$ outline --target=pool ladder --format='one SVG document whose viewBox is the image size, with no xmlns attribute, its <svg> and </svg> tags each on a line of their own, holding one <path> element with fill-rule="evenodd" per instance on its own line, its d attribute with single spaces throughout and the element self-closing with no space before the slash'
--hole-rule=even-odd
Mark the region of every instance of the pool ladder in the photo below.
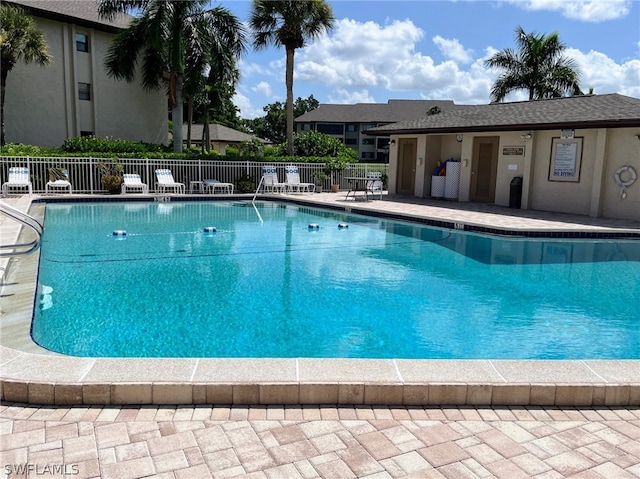
<svg viewBox="0 0 640 479">
<path fill-rule="evenodd" d="M 36 239 L 28 243 L 8 244 L 9 245 L 1 244 L 0 247 L 0 257 L 7 257 L 23 255 L 31 253 L 38 249 L 43 231 L 43 226 L 39 221 L 25 213 L 5 203 L 0 201 L 0 214 L 4 215 L 32 229 L 36 234 Z"/>
</svg>

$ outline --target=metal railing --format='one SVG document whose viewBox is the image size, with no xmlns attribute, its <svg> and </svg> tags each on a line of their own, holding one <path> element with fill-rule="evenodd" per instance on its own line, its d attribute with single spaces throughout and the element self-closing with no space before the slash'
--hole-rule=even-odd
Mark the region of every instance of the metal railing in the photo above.
<svg viewBox="0 0 640 479">
<path fill-rule="evenodd" d="M 188 189 L 191 181 L 201 181 L 207 179 L 216 179 L 221 182 L 237 184 L 239 179 L 251 178 L 254 182 L 252 193 L 257 186 L 262 176 L 262 168 L 267 162 L 247 161 L 162 159 L 118 159 L 124 168 L 124 173 L 136 173 L 140 175 L 142 182 L 148 184 L 150 192 L 156 192 L 155 169 L 171 169 L 175 182 L 184 183 Z M 49 168 L 62 168 L 67 169 L 74 193 L 91 194 L 106 193 L 101 182 L 101 176 L 97 168 L 98 164 L 110 159 L 90 157 L 36 157 L 28 156 L 14 157 L 0 156 L 0 184 L 4 184 L 8 178 L 8 168 L 16 166 L 29 168 L 34 193 L 44 193 L 46 184 L 49 180 Z M 364 176 L 371 171 L 379 171 L 386 174 L 388 169 L 386 164 L 353 163 L 347 170 L 334 174 L 334 180 L 339 184 L 341 189 L 348 189 L 349 185 L 344 176 Z M 273 162 L 277 169 L 280 181 L 285 181 L 285 165 L 298 165 L 301 182 L 315 183 L 313 173 L 323 171 L 324 163 L 287 163 Z M 330 185 L 330 179 L 321 184 L 327 190 Z"/>
<path fill-rule="evenodd" d="M 32 229 L 36 234 L 36 239 L 28 243 L 23 243 L 0 245 L 0 257 L 8 257 L 28 254 L 34 251 L 39 247 L 41 236 L 43 232 L 43 226 L 39 221 L 25 213 L 5 203 L 0 201 L 0 214 L 1 214 L 22 224 Z"/>
</svg>

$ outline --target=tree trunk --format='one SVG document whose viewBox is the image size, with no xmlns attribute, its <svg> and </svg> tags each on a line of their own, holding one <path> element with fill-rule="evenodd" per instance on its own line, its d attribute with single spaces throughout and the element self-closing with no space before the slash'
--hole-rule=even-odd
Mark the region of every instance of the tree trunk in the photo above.
<svg viewBox="0 0 640 479">
<path fill-rule="evenodd" d="M 293 84 L 294 62 L 294 55 L 295 49 L 287 46 L 286 51 L 286 98 L 286 131 L 287 153 L 289 156 L 293 156 Z"/>
<path fill-rule="evenodd" d="M 172 111 L 173 127 L 173 151 L 178 153 L 182 152 L 183 140 L 182 130 L 183 122 L 183 74 L 178 71 L 176 81 L 176 92 L 175 96 L 176 104 Z"/>
<path fill-rule="evenodd" d="M 194 97 L 190 96 L 188 102 L 188 113 L 187 136 L 187 148 L 190 149 L 192 145 L 191 140 L 191 134 L 193 114 L 193 98 Z"/>
<path fill-rule="evenodd" d="M 4 67 L 0 73 L 1 79 L 0 104 L 0 146 L 4 147 L 5 143 L 5 117 L 4 112 L 5 102 L 6 82 L 8 74 L 8 70 Z"/>
</svg>

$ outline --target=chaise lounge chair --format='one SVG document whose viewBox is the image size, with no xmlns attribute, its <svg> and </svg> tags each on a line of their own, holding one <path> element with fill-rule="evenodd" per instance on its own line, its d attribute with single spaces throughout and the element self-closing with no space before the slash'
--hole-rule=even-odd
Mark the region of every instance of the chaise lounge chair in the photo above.
<svg viewBox="0 0 640 479">
<path fill-rule="evenodd" d="M 142 182 L 139 174 L 123 174 L 124 181 L 122 185 L 122 194 L 127 194 L 128 190 L 132 189 L 136 190 L 140 189 L 142 194 L 148 194 L 148 185 Z"/>
<path fill-rule="evenodd" d="M 72 194 L 72 186 L 69 180 L 69 175 L 67 169 L 59 168 L 50 168 L 48 171 L 49 176 L 49 180 L 45 187 L 45 191 L 48 195 L 49 191 L 49 188 L 69 188 L 69 194 Z"/>
<path fill-rule="evenodd" d="M 167 169 L 156 169 L 155 172 L 157 180 L 156 185 L 156 190 L 161 193 L 165 193 L 167 188 L 173 189 L 175 192 L 184 194 L 186 190 L 185 184 L 181 183 L 175 182 L 171 170 Z"/>
<path fill-rule="evenodd" d="M 293 192 L 295 191 L 299 193 L 303 192 L 305 190 L 310 193 L 315 191 L 315 184 L 311 183 L 301 183 L 300 180 L 299 170 L 297 166 L 290 165 L 285 167 L 286 179 L 286 186 L 288 191 Z"/>
<path fill-rule="evenodd" d="M 32 183 L 30 180 L 29 169 L 25 167 L 10 167 L 8 173 L 8 181 L 2 185 L 2 195 L 7 197 L 9 188 L 28 188 L 29 196 L 32 196 Z"/>
<path fill-rule="evenodd" d="M 215 179 L 207 179 L 203 180 L 204 191 L 213 194 L 215 194 L 216 189 L 220 189 L 229 194 L 233 194 L 234 186 L 232 183 L 224 183 L 219 181 Z"/>
<path fill-rule="evenodd" d="M 278 179 L 277 171 L 275 166 L 262 166 L 262 177 L 261 181 L 263 190 L 265 192 L 269 191 L 274 192 L 285 192 L 287 187 L 286 183 L 280 183 Z"/>
<path fill-rule="evenodd" d="M 375 198 L 376 191 L 379 195 L 380 199 L 382 199 L 382 194 L 384 186 L 382 179 L 382 172 L 367 172 L 367 178 L 371 180 L 367 181 L 366 188 L 371 192 L 373 197 Z"/>
</svg>

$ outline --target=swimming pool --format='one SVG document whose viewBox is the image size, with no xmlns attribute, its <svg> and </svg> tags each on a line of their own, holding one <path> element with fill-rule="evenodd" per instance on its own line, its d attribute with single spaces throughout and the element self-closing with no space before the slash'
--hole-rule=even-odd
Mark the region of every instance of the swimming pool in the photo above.
<svg viewBox="0 0 640 479">
<path fill-rule="evenodd" d="M 639 313 L 640 242 L 506 239 L 284 204 L 216 202 L 139 203 L 48 205 L 40 266 L 38 295 L 32 328 L 33 340 L 48 349 L 77 356 L 172 357 L 283 357 L 565 359 L 591 358 L 630 359 L 640 357 Z M 115 230 L 127 231 L 126 237 L 112 236 Z M 216 233 L 204 233 L 206 226 L 216 226 Z"/>
</svg>

